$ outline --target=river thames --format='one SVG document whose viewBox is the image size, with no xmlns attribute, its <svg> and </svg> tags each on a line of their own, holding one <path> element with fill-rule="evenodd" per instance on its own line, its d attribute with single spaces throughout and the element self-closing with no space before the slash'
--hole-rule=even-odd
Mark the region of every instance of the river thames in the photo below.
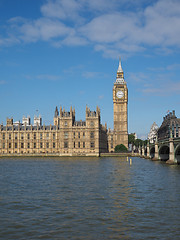
<svg viewBox="0 0 180 240">
<path fill-rule="evenodd" d="M 180 233 L 180 211 L 179 207 L 180 203 L 180 166 L 169 166 L 161 162 L 154 162 L 139 158 L 132 158 L 132 165 L 130 165 L 126 158 L 111 157 L 103 158 L 84 158 L 5 158 L 0 160 L 0 239 L 6 240 L 37 239 L 84 239 L 89 240 L 130 239 L 179 239 Z"/>
</svg>

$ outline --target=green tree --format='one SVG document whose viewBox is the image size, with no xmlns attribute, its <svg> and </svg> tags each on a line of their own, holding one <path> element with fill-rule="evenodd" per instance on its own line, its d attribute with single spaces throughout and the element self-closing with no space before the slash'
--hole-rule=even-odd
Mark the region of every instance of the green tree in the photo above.
<svg viewBox="0 0 180 240">
<path fill-rule="evenodd" d="M 118 145 L 115 147 L 115 152 L 128 152 L 128 149 L 122 144 Z"/>
<path fill-rule="evenodd" d="M 148 140 L 144 140 L 144 145 L 147 146 Z"/>
<path fill-rule="evenodd" d="M 135 136 L 133 134 L 129 134 L 128 137 L 128 143 L 134 145 L 135 140 Z"/>
<path fill-rule="evenodd" d="M 134 143 L 135 146 L 138 147 L 143 145 L 143 140 L 139 139 L 136 139 Z"/>
</svg>

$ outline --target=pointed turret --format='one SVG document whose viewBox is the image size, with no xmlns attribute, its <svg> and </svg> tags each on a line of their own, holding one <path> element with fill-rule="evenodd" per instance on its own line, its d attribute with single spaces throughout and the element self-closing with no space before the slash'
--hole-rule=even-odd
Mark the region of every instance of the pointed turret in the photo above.
<svg viewBox="0 0 180 240">
<path fill-rule="evenodd" d="M 88 117 L 88 108 L 86 104 L 86 117 Z"/>
<path fill-rule="evenodd" d="M 123 73 L 123 71 L 121 63 L 121 58 L 119 56 L 119 64 L 118 68 L 117 73 Z"/>
<path fill-rule="evenodd" d="M 55 113 L 55 117 L 58 117 L 59 114 L 57 106 L 56 105 Z"/>
<path fill-rule="evenodd" d="M 96 110 L 97 117 L 98 116 L 100 116 L 100 109 L 97 105 Z"/>
<path fill-rule="evenodd" d="M 124 75 L 121 63 L 121 58 L 119 58 L 119 64 L 117 72 L 116 81 L 116 83 L 120 84 L 124 84 Z"/>
<path fill-rule="evenodd" d="M 62 106 L 60 106 L 60 117 L 62 117 Z"/>
<path fill-rule="evenodd" d="M 70 108 L 70 114 L 72 117 L 72 105 Z"/>
</svg>

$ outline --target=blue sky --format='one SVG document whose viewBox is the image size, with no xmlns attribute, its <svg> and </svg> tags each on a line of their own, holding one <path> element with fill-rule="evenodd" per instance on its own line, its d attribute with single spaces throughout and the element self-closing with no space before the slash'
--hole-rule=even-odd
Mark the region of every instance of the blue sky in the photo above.
<svg viewBox="0 0 180 240">
<path fill-rule="evenodd" d="M 36 1 L 28 0 L 0 0 L 0 122 L 6 123 L 6 117 L 13 117 L 14 121 L 21 120 L 23 115 L 30 115 L 32 119 L 38 109 L 46 125 L 52 123 L 56 105 L 64 107 L 68 111 L 71 105 L 76 109 L 76 120 L 85 120 L 85 110 L 86 104 L 94 111 L 98 104 L 101 110 L 101 118 L 103 125 L 106 121 L 109 128 L 113 128 L 113 113 L 112 90 L 116 76 L 119 55 L 122 60 L 122 65 L 129 92 L 128 117 L 128 124 L 129 132 L 136 132 L 139 138 L 146 138 L 151 126 L 154 121 L 160 126 L 168 110 L 175 110 L 177 117 L 180 117 L 180 12 L 180 0 L 174 0 L 97 0 L 40 0 Z"/>
</svg>

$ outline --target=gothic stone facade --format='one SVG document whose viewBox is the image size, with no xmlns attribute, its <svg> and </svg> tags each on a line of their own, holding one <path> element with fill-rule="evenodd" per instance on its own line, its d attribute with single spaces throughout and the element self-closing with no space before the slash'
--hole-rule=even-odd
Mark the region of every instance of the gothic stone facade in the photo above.
<svg viewBox="0 0 180 240">
<path fill-rule="evenodd" d="M 75 121 L 75 110 L 71 108 L 69 112 L 67 112 L 60 107 L 60 114 L 56 108 L 54 120 L 54 125 L 45 126 L 28 126 L 24 125 L 14 126 L 13 123 L 13 119 L 7 119 L 7 123 L 5 127 L 1 125 L 0 132 L 1 141 L 0 142 L 0 153 L 4 155 L 7 154 L 14 155 L 18 154 L 29 155 L 33 154 L 38 155 L 38 154 L 42 155 L 44 154 L 48 155 L 51 154 L 59 156 L 98 156 L 102 152 L 107 152 L 107 131 L 106 127 L 101 125 L 100 120 L 100 111 L 98 107 L 97 107 L 96 111 L 91 111 L 87 106 L 86 111 L 86 121 Z"/>
<path fill-rule="evenodd" d="M 35 125 L 27 125 L 26 121 L 22 124 L 13 124 L 13 119 L 7 119 L 6 126 L 0 125 L 0 155 L 43 155 L 66 156 L 98 156 L 102 153 L 107 152 L 113 152 L 116 145 L 123 144 L 128 147 L 127 116 L 128 91 L 126 82 L 124 80 L 124 76 L 120 60 L 116 80 L 114 84 L 113 91 L 114 117 L 114 129 L 107 130 L 107 126 L 102 126 L 100 119 L 100 110 L 97 106 L 96 111 L 92 111 L 86 106 L 86 121 L 75 121 L 75 109 L 71 108 L 68 112 L 61 108 L 59 112 L 57 107 L 56 107 L 53 125 L 43 126 L 39 122 Z"/>
<path fill-rule="evenodd" d="M 157 139 L 157 132 L 159 127 L 158 126 L 155 122 L 152 124 L 149 134 L 148 135 L 149 144 L 150 143 L 155 143 Z"/>
</svg>

